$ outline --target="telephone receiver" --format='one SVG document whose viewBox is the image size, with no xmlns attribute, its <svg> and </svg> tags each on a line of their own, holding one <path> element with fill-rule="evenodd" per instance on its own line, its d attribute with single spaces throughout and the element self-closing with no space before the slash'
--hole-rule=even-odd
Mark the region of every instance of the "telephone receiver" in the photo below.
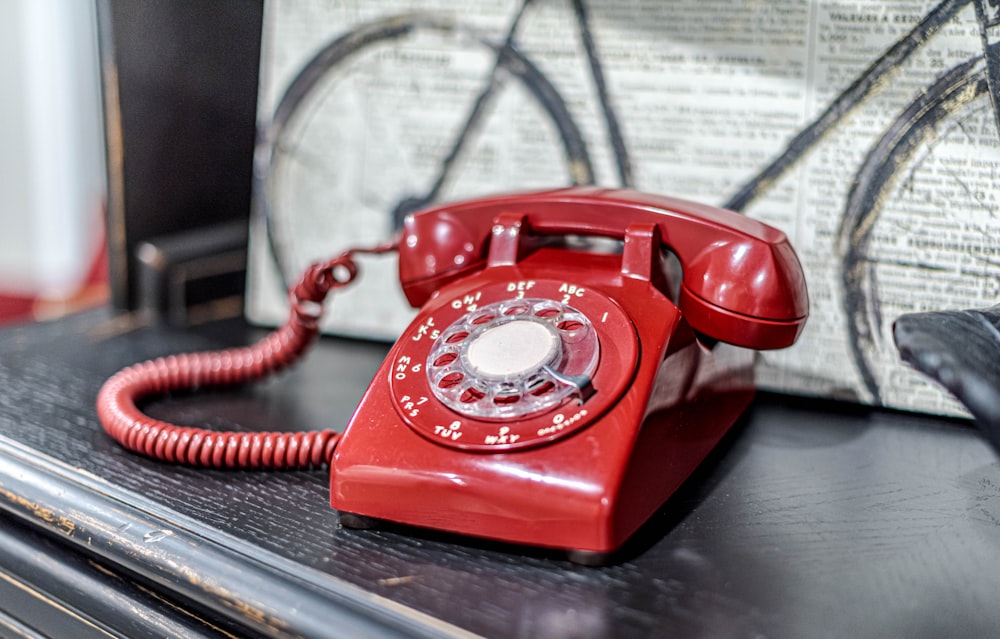
<svg viewBox="0 0 1000 639">
<path fill-rule="evenodd" d="M 104 429 L 127 449 L 167 461 L 205 467 L 244 468 L 295 468 L 330 465 L 330 500 L 343 526 L 357 528 L 393 522 L 493 540 L 562 550 L 574 561 L 591 564 L 608 562 L 705 459 L 752 401 L 754 350 L 786 347 L 796 340 L 809 314 L 805 280 L 796 256 L 782 232 L 732 212 L 690 202 L 629 191 L 578 187 L 449 203 L 408 216 L 398 243 L 354 250 L 310 267 L 290 292 L 289 320 L 255 344 L 221 351 L 172 355 L 123 368 L 102 386 L 95 406 Z M 281 370 L 302 356 L 318 333 L 322 299 L 357 276 L 356 253 L 378 253 L 398 249 L 400 283 L 410 303 L 421 309 L 382 363 L 343 434 L 330 430 L 280 433 L 225 432 L 174 425 L 143 414 L 138 402 L 151 394 L 255 381 Z M 613 250 L 593 250 L 590 237 L 612 238 Z"/>
<path fill-rule="evenodd" d="M 648 253 L 668 249 L 676 255 L 684 269 L 678 304 L 687 322 L 702 334 L 724 342 L 755 349 L 771 349 L 791 346 L 801 331 L 809 311 L 804 276 L 795 253 L 782 232 L 734 212 L 678 199 L 632 191 L 582 187 L 504 196 L 447 205 L 407 217 L 399 250 L 400 284 L 410 304 L 419 308 L 443 286 L 484 268 L 515 264 L 538 236 L 596 236 L 643 244 L 638 252 L 626 245 L 622 276 L 648 279 L 654 255 Z M 634 237 L 646 233 L 662 239 L 662 246 Z"/>
<path fill-rule="evenodd" d="M 408 216 L 398 246 L 400 283 L 409 302 L 421 310 L 389 352 L 331 457 L 331 502 L 344 526 L 361 528 L 387 521 L 500 541 L 559 549 L 580 563 L 603 563 L 622 547 L 709 454 L 753 398 L 753 349 L 785 348 L 797 339 L 809 314 L 805 278 L 793 249 L 782 232 L 733 212 L 682 200 L 624 190 L 577 187 L 449 203 Z M 617 240 L 618 250 L 588 250 L 580 239 L 592 236 Z M 680 281 L 669 265 L 674 258 L 680 264 Z"/>
</svg>

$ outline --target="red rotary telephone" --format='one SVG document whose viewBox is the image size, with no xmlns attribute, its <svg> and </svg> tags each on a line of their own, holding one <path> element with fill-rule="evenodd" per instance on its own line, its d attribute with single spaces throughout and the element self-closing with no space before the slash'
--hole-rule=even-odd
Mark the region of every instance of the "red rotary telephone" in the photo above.
<svg viewBox="0 0 1000 639">
<path fill-rule="evenodd" d="M 317 332 L 318 306 L 328 291 L 354 279 L 353 251 L 310 270 L 293 292 L 290 322 L 254 346 L 217 353 L 180 355 L 127 368 L 107 382 L 97 401 L 104 428 L 132 450 L 196 465 L 285 467 L 329 463 L 332 506 L 341 512 L 341 523 L 355 527 L 385 520 L 486 538 L 567 550 L 578 561 L 601 559 L 621 546 L 678 488 L 743 412 L 753 397 L 752 350 L 787 347 L 797 339 L 808 313 L 805 279 L 794 252 L 782 232 L 732 212 L 690 202 L 629 191 L 578 187 L 446 204 L 409 216 L 398 243 L 375 251 L 398 249 L 400 282 L 410 304 L 422 309 L 387 356 L 341 437 L 331 431 L 277 434 L 222 433 L 178 427 L 151 419 L 134 407 L 137 398 L 177 387 L 241 382 L 274 372 L 297 359 Z M 577 246 L 585 235 L 622 240 L 621 252 L 594 252 Z M 682 278 L 669 273 L 669 254 L 680 263 Z"/>
</svg>

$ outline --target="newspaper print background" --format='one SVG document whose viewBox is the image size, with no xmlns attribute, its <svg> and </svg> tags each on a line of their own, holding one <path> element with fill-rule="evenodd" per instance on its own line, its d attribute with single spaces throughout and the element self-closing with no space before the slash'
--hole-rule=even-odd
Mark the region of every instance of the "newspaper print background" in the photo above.
<svg viewBox="0 0 1000 639">
<path fill-rule="evenodd" d="M 368 245 L 390 238 L 401 214 L 421 203 L 579 182 L 623 186 L 728 206 L 785 230 L 807 270 L 812 315 L 797 346 L 760 355 L 759 379 L 765 387 L 948 414 L 963 412 L 957 403 L 900 363 L 890 337 L 892 318 L 909 311 L 990 306 L 997 301 L 1000 254 L 997 128 L 978 64 L 984 50 L 973 4 L 958 2 L 871 2 L 686 0 L 481 0 L 459 3 L 440 0 L 272 0 L 267 4 L 259 110 L 262 128 L 275 146 L 258 157 L 258 171 L 269 179 L 257 192 L 257 212 L 251 242 L 249 318 L 270 325 L 284 320 L 286 305 L 278 262 L 289 277 L 308 262 L 354 245 Z M 326 328 L 336 333 L 392 340 L 413 316 L 398 289 L 392 257 L 366 258 L 362 283 L 334 300 Z M 270 245 L 260 217 L 266 207 L 274 227 Z M 286 96 L 290 86 L 307 89 L 297 101 Z M 325 47 L 327 59 L 310 63 Z M 935 81 L 951 72 L 950 84 Z"/>
</svg>

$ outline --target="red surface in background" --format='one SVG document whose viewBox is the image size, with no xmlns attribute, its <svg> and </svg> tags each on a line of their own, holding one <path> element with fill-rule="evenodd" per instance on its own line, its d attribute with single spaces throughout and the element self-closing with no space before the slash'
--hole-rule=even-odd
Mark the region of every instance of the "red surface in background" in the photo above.
<svg viewBox="0 0 1000 639">
<path fill-rule="evenodd" d="M 17 294 L 6 294 L 0 290 L 0 325 L 55 318 L 59 316 L 97 306 L 106 302 L 109 296 L 108 275 L 108 252 L 103 233 L 103 224 L 100 224 L 101 232 L 85 277 L 76 291 L 62 299 L 42 298 Z"/>
</svg>

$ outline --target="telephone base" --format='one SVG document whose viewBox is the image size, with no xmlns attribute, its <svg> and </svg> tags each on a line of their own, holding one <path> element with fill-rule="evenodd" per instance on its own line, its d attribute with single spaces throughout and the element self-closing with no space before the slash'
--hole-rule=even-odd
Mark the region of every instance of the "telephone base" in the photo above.
<svg viewBox="0 0 1000 639">
<path fill-rule="evenodd" d="M 331 463 L 330 504 L 334 509 L 399 524 L 566 552 L 581 564 L 605 563 L 678 489 L 741 416 L 753 397 L 753 351 L 723 342 L 708 346 L 669 295 L 659 227 L 628 224 L 621 256 L 545 247 L 521 255 L 522 219 L 502 216 L 488 226 L 492 235 L 487 269 L 442 288 L 425 306 L 388 355 L 336 447 Z M 786 330 L 785 323 L 762 319 L 763 330 Z M 724 311 L 721 320 L 741 327 L 740 314 Z M 562 394 L 569 385 L 588 392 Z M 565 384 L 586 375 L 587 384 Z"/>
<path fill-rule="evenodd" d="M 349 528 L 362 528 L 383 521 L 568 552 L 570 561 L 586 565 L 602 565 L 671 497 L 741 416 L 753 398 L 751 352 L 720 344 L 710 352 L 694 344 L 668 357 L 654 387 L 653 397 L 674 394 L 678 371 L 689 367 L 697 371 L 685 386 L 685 398 L 659 405 L 621 401 L 609 414 L 580 433 L 555 443 L 524 451 L 491 454 L 457 452 L 425 439 L 403 424 L 375 419 L 356 420 L 337 450 L 331 469 L 331 505 L 342 512 L 341 522 Z M 737 356 L 720 367 L 717 357 L 730 350 Z M 370 405 L 391 407 L 391 398 L 379 397 Z M 702 360 L 699 366 L 688 360 L 692 357 Z"/>
</svg>

